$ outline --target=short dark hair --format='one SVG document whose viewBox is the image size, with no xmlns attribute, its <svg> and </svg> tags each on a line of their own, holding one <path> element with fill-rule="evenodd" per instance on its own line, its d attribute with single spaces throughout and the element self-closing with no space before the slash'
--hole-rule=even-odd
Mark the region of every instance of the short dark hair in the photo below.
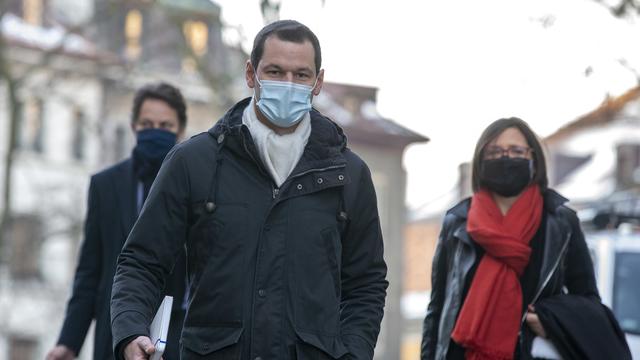
<svg viewBox="0 0 640 360">
<path fill-rule="evenodd" d="M 185 129 L 187 120 L 186 111 L 186 105 L 183 96 L 179 89 L 165 82 L 147 84 L 140 88 L 135 94 L 131 116 L 131 122 L 135 123 L 138 119 L 141 107 L 145 100 L 150 99 L 155 99 L 163 101 L 176 111 L 178 117 L 180 129 Z"/>
<path fill-rule="evenodd" d="M 536 135 L 525 121 L 516 117 L 499 119 L 495 121 L 486 128 L 480 137 L 475 148 L 472 164 L 472 186 L 473 192 L 479 191 L 481 187 L 480 174 L 482 163 L 484 150 L 487 145 L 504 131 L 509 128 L 516 128 L 523 134 L 529 146 L 532 150 L 532 155 L 534 171 L 534 175 L 531 183 L 537 183 L 542 191 L 548 187 L 548 182 L 545 157 L 541 143 Z"/>
<path fill-rule="evenodd" d="M 254 69 L 257 69 L 258 64 L 263 55 L 265 42 L 268 37 L 275 35 L 281 40 L 299 43 L 304 43 L 307 39 L 313 45 L 316 76 L 319 72 L 321 67 L 321 50 L 319 41 L 314 33 L 306 26 L 294 20 L 280 20 L 267 25 L 256 35 L 251 53 L 251 63 Z"/>
</svg>

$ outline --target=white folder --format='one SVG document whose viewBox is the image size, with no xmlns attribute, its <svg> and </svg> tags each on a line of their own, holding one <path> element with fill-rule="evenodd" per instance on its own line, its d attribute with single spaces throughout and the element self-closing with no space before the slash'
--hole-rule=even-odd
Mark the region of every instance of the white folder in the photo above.
<svg viewBox="0 0 640 360">
<path fill-rule="evenodd" d="M 169 326 L 171 314 L 173 300 L 172 296 L 165 296 L 157 311 L 155 316 L 150 326 L 150 338 L 156 349 L 155 353 L 150 358 L 150 360 L 160 360 L 162 355 L 165 351 Z"/>
<path fill-rule="evenodd" d="M 550 340 L 546 339 L 536 336 L 533 341 L 532 346 L 531 355 L 538 358 L 556 360 L 563 360 L 557 349 Z"/>
</svg>

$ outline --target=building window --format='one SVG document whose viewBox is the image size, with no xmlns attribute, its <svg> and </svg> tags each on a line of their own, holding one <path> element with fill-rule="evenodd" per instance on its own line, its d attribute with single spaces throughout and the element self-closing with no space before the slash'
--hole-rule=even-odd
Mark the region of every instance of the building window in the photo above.
<svg viewBox="0 0 640 360">
<path fill-rule="evenodd" d="M 40 245 L 42 242 L 43 233 L 40 218 L 34 215 L 18 215 L 12 217 L 10 221 L 9 235 L 11 252 L 10 260 L 10 270 L 12 278 L 21 280 L 39 278 L 40 274 L 39 265 Z"/>
<path fill-rule="evenodd" d="M 125 52 L 126 57 L 130 60 L 135 60 L 139 58 L 141 54 L 141 48 L 140 41 L 142 33 L 142 24 L 143 20 L 142 15 L 140 11 L 135 9 L 129 11 L 126 16 L 125 21 L 125 27 L 126 47 Z"/>
<path fill-rule="evenodd" d="M 43 0 L 23 0 L 23 17 L 26 22 L 32 25 L 38 26 L 42 26 L 43 10 Z"/>
<path fill-rule="evenodd" d="M 85 157 L 85 148 L 86 140 L 85 136 L 86 118 L 84 112 L 79 109 L 75 109 L 73 116 L 73 127 L 72 142 L 71 146 L 72 150 L 72 155 L 75 160 L 83 160 Z"/>
<path fill-rule="evenodd" d="M 18 105 L 20 123 L 17 141 L 18 148 L 25 150 L 31 150 L 40 153 L 43 151 L 44 126 L 43 121 L 42 100 L 31 98 Z"/>
<path fill-rule="evenodd" d="M 9 344 L 9 359 L 16 360 L 31 360 L 36 358 L 37 343 L 34 339 L 17 336 L 14 335 L 10 337 Z"/>
<path fill-rule="evenodd" d="M 208 47 L 208 28 L 206 24 L 200 21 L 186 21 L 183 25 L 183 31 L 185 39 L 196 56 L 201 56 L 207 53 Z"/>
<path fill-rule="evenodd" d="M 616 179 L 616 184 L 618 189 L 627 189 L 640 184 L 640 177 L 638 169 L 640 169 L 640 144 L 629 143 L 631 144 L 618 144 L 616 149 L 617 155 L 617 162 L 615 171 Z"/>
</svg>

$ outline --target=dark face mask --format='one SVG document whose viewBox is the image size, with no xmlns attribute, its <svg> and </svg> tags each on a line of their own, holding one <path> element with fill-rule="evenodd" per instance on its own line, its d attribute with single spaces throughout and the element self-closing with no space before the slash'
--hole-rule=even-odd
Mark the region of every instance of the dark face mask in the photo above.
<svg viewBox="0 0 640 360">
<path fill-rule="evenodd" d="M 137 144 L 133 150 L 132 155 L 136 174 L 140 180 L 153 180 L 157 174 L 164 159 L 167 154 L 176 143 L 177 137 L 175 133 L 160 129 L 148 129 L 136 132 Z"/>
<path fill-rule="evenodd" d="M 506 156 L 496 159 L 482 160 L 480 174 L 480 182 L 481 187 L 485 187 L 490 191 L 502 196 L 507 197 L 515 196 L 522 192 L 529 184 L 532 178 L 532 160 L 524 158 L 511 158 Z"/>
</svg>

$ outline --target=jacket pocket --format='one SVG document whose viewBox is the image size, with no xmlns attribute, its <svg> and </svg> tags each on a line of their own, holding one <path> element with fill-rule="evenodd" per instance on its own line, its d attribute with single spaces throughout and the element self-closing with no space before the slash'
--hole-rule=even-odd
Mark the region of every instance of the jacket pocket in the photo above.
<svg viewBox="0 0 640 360">
<path fill-rule="evenodd" d="M 192 327 L 183 327 L 181 344 L 182 346 L 181 359 L 216 360 L 240 360 L 241 350 L 240 340 L 243 330 L 242 326 L 234 327 L 230 326 L 226 327 Z"/>
<path fill-rule="evenodd" d="M 334 282 L 334 287 L 336 298 L 340 300 L 341 294 L 341 244 L 338 232 L 335 228 L 327 228 L 322 231 L 321 235 L 324 240 L 328 263 L 331 270 L 331 274 Z"/>
<path fill-rule="evenodd" d="M 296 342 L 295 346 L 296 360 L 335 360 L 339 359 L 343 360 L 348 358 L 348 350 L 342 341 L 339 336 L 326 336 L 307 332 L 296 329 L 296 333 L 298 337 L 299 341 Z"/>
<path fill-rule="evenodd" d="M 187 249 L 191 263 L 189 265 L 190 303 L 187 324 L 193 326 L 205 325 L 234 323 L 242 319 L 242 310 L 244 299 L 243 293 L 246 273 L 238 270 L 246 268 L 245 249 L 244 245 L 248 231 L 246 226 L 247 212 L 247 206 L 243 203 L 219 203 L 212 214 L 205 217 L 193 231 L 194 236 Z"/>
<path fill-rule="evenodd" d="M 340 263 L 339 234 L 334 226 L 312 231 L 305 237 L 300 237 L 301 241 L 297 245 L 293 261 L 294 265 L 293 284 L 295 291 L 294 307 L 295 327 L 308 333 L 321 334 L 325 336 L 338 336 L 340 328 Z"/>
</svg>

